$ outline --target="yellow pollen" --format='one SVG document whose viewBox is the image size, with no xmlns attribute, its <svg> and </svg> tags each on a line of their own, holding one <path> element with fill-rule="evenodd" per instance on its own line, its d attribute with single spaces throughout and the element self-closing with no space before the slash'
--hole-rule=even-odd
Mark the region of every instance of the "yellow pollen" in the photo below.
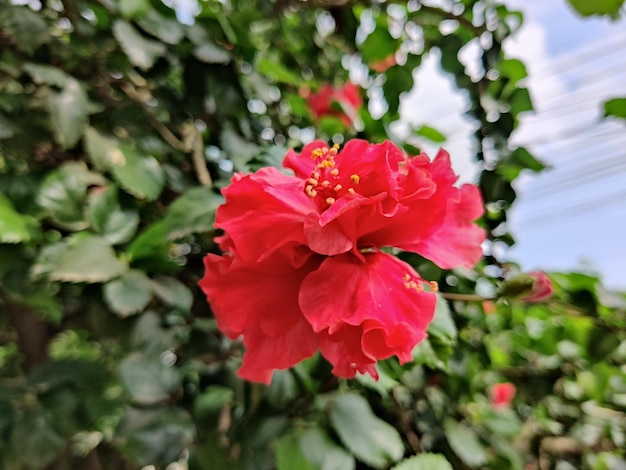
<svg viewBox="0 0 626 470">
<path fill-rule="evenodd" d="M 334 191 L 337 192 L 338 192 L 343 188 L 341 184 L 338 184 L 334 187 Z"/>
<path fill-rule="evenodd" d="M 431 281 L 430 280 L 429 285 L 432 291 L 437 292 L 438 292 L 438 283 L 435 281 Z"/>
<path fill-rule="evenodd" d="M 309 183 L 313 186 L 317 186 L 319 183 L 318 179 L 310 178 L 306 181 Z"/>
<path fill-rule="evenodd" d="M 330 172 L 331 176 L 338 176 L 339 172 L 340 171 L 336 168 L 333 168 Z"/>
<path fill-rule="evenodd" d="M 354 184 L 359 184 L 360 180 L 360 176 L 356 174 L 354 174 L 350 176 L 351 180 Z"/>
<path fill-rule="evenodd" d="M 332 148 L 330 149 L 329 149 L 328 153 L 332 156 L 336 155 L 338 151 L 339 147 L 339 144 L 334 144 Z"/>
<path fill-rule="evenodd" d="M 311 176 L 313 179 L 318 180 L 320 179 L 320 173 L 315 171 L 314 171 Z"/>
<path fill-rule="evenodd" d="M 326 199 L 326 203 L 329 205 L 331 205 L 335 203 L 335 199 L 331 197 L 330 197 Z"/>
<path fill-rule="evenodd" d="M 330 181 L 326 180 L 324 180 L 321 184 L 321 185 L 323 188 L 327 188 L 331 186 L 331 185 Z"/>
<path fill-rule="evenodd" d="M 407 282 L 408 281 L 411 279 L 411 275 L 407 273 L 403 275 L 403 281 Z"/>
<path fill-rule="evenodd" d="M 348 190 L 347 190 L 350 195 L 354 195 L 355 194 L 355 190 L 352 188 L 348 188 Z"/>
</svg>

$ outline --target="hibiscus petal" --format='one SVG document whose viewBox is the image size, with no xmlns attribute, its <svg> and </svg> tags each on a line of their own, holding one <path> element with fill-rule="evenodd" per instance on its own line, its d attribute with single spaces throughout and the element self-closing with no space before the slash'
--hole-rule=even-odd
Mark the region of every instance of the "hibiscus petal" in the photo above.
<svg viewBox="0 0 626 470">
<path fill-rule="evenodd" d="M 299 300 L 303 313 L 315 331 L 319 333 L 322 353 L 344 376 L 351 371 L 366 369 L 378 359 L 396 355 L 403 361 L 409 360 L 411 349 L 425 337 L 425 332 L 434 314 L 436 298 L 434 293 L 423 291 L 419 275 L 407 264 L 388 254 L 377 252 L 363 254 L 363 260 L 349 253 L 326 259 L 317 270 L 308 275 L 302 284 Z"/>
<path fill-rule="evenodd" d="M 298 293 L 303 279 L 319 265 L 319 258 L 309 255 L 305 264 L 299 261 L 300 267 L 296 268 L 291 263 L 290 252 L 278 252 L 263 262 L 255 263 L 248 263 L 230 255 L 220 256 L 210 254 L 205 257 L 205 274 L 199 283 L 213 309 L 220 329 L 240 334 L 252 324 L 261 329 L 269 335 L 275 335 L 298 320 L 302 315 L 298 302 Z"/>
<path fill-rule="evenodd" d="M 256 173 L 244 177 L 222 190 L 226 201 L 218 210 L 216 216 L 216 227 L 224 229 L 228 234 L 241 257 L 247 261 L 260 261 L 285 245 L 293 242 L 306 244 L 303 226 L 305 215 L 316 210 L 311 200 L 303 192 L 304 182 L 298 178 L 286 176 L 274 168 L 264 168 Z"/>
<path fill-rule="evenodd" d="M 273 370 L 290 368 L 299 362 L 315 354 L 319 347 L 318 337 L 304 318 L 301 315 L 296 323 L 284 328 L 274 336 L 269 336 L 258 328 L 251 328 L 244 333 L 244 343 L 246 350 L 241 367 L 237 374 L 247 380 L 270 384 Z"/>
</svg>

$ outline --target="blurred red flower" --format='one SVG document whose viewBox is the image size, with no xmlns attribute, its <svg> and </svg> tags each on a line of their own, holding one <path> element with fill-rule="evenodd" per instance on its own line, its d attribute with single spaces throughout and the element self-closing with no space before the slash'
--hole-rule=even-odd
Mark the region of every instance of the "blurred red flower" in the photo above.
<svg viewBox="0 0 626 470">
<path fill-rule="evenodd" d="M 360 89 L 356 84 L 348 83 L 340 88 L 334 88 L 328 84 L 324 84 L 318 92 L 308 94 L 307 102 L 314 119 L 318 120 L 327 116 L 339 118 L 343 122 L 345 126 L 350 126 L 363 105 L 363 101 L 360 94 Z"/>
<path fill-rule="evenodd" d="M 535 271 L 527 274 L 534 280 L 531 292 L 522 299 L 523 302 L 530 303 L 541 302 L 547 300 L 553 295 L 554 291 L 552 283 L 548 276 L 543 271 Z"/>
<path fill-rule="evenodd" d="M 494 384 L 491 388 L 491 398 L 490 403 L 494 406 L 500 408 L 505 408 L 510 407 L 512 401 L 515 396 L 516 392 L 516 388 L 514 384 L 509 382 Z"/>
<path fill-rule="evenodd" d="M 250 380 L 269 382 L 272 370 L 290 367 L 319 349 L 339 377 L 353 377 L 357 371 L 377 377 L 375 361 L 396 355 L 402 363 L 411 360 L 412 348 L 426 336 L 426 330 L 434 314 L 436 286 L 423 280 L 409 265 L 380 250 L 383 246 L 418 252 L 444 268 L 459 266 L 472 267 L 482 255 L 480 246 L 486 234 L 472 222 L 482 214 L 481 198 L 476 187 L 467 185 L 457 188 L 447 152 L 441 151 L 432 163 L 425 154 L 408 159 L 393 143 L 372 144 L 352 139 L 341 152 L 318 141 L 305 146 L 300 154 L 289 150 L 283 165 L 294 171 L 294 176 L 285 175 L 274 168 L 264 168 L 251 175 L 234 177 L 232 184 L 223 190 L 225 201 L 216 214 L 216 226 L 227 233 L 218 240 L 225 256 L 209 255 L 205 258 L 206 273 L 200 284 L 213 308 L 220 328 L 232 339 L 242 335 L 247 349 L 240 375 Z"/>
</svg>

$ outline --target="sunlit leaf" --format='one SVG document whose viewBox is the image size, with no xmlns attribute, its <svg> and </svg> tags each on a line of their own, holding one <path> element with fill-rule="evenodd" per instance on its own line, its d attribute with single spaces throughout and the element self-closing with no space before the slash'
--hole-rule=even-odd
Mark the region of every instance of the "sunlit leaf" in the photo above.
<svg viewBox="0 0 626 470">
<path fill-rule="evenodd" d="M 456 454 L 463 462 L 471 467 L 479 467 L 487 464 L 487 455 L 483 445 L 480 442 L 476 434 L 472 429 L 465 425 L 457 422 L 451 419 L 446 419 L 444 425 L 446 437 L 450 445 Z"/>
<path fill-rule="evenodd" d="M 421 454 L 408 458 L 392 468 L 392 470 L 453 470 L 453 468 L 449 461 L 442 455 L 427 453 L 421 453 Z"/>
<path fill-rule="evenodd" d="M 156 199 L 162 191 L 165 181 L 165 174 L 159 163 L 154 157 L 140 153 L 137 149 L 122 145 L 117 149 L 108 153 L 110 160 L 111 170 L 114 177 L 121 187 L 138 198 L 150 201 Z"/>
<path fill-rule="evenodd" d="M 87 117 L 90 112 L 87 96 L 85 92 L 78 81 L 69 76 L 61 93 L 51 93 L 48 99 L 48 106 L 55 132 L 56 139 L 63 148 L 71 148 L 76 144 L 82 135 L 87 123 Z"/>
<path fill-rule="evenodd" d="M 116 20 L 113 26 L 113 32 L 115 37 L 128 57 L 131 63 L 143 69 L 148 69 L 152 67 L 156 60 L 164 54 L 166 49 L 162 43 L 147 39 L 140 34 L 131 24 L 121 20 Z"/>
<path fill-rule="evenodd" d="M 152 286 L 151 281 L 141 270 L 130 270 L 119 278 L 111 281 L 103 286 L 104 299 L 112 310 L 123 318 L 139 312 L 145 308 L 152 297 Z"/>
</svg>

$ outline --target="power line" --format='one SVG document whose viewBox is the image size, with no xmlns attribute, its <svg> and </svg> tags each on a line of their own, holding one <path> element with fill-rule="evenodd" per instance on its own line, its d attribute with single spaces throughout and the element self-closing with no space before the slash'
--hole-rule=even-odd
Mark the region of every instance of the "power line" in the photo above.
<svg viewBox="0 0 626 470">
<path fill-rule="evenodd" d="M 602 198 L 589 201 L 563 208 L 556 211 L 548 212 L 519 223 L 524 228 L 534 228 L 556 222 L 568 218 L 572 215 L 580 216 L 582 214 L 599 209 L 603 209 L 616 203 L 626 203 L 626 191 L 608 195 Z"/>
</svg>

